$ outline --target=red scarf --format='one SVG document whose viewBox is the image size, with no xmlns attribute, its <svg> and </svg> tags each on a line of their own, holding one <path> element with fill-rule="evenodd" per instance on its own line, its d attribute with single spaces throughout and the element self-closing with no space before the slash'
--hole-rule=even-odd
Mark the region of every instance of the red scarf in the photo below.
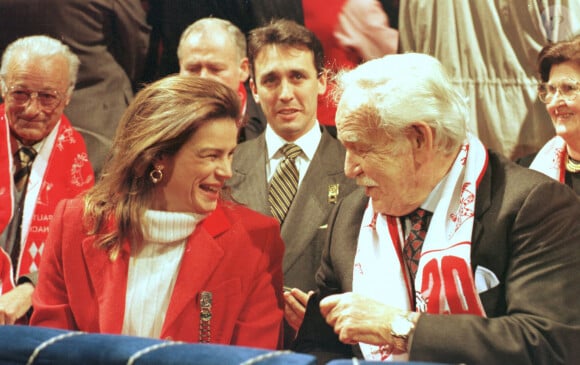
<svg viewBox="0 0 580 365">
<path fill-rule="evenodd" d="M 2 140 L 0 144 L 0 232 L 3 232 L 8 225 L 12 217 L 14 202 L 13 196 L 11 188 L 12 184 L 12 156 L 10 152 L 10 142 L 8 122 L 4 116 L 3 106 L 0 106 L 2 110 L 2 117 L 0 117 L 0 137 Z M 11 290 L 14 286 L 10 258 L 2 248 L 0 248 L 0 295 Z"/>
<path fill-rule="evenodd" d="M 27 235 L 22 237 L 19 262 L 12 265 L 18 265 L 16 278 L 38 270 L 40 259 L 48 233 L 48 228 L 57 204 L 62 199 L 71 198 L 88 189 L 94 184 L 94 174 L 88 158 L 84 141 L 80 133 L 73 129 L 68 119 L 63 115 L 59 124 L 56 137 L 48 158 L 46 169 L 42 176 L 42 180 Z M 0 144 L 0 232 L 4 231 L 12 218 L 13 206 L 13 194 L 14 184 L 12 180 L 12 153 L 9 141 L 9 129 L 5 114 L 4 103 L 0 107 L 0 139 L 8 142 Z M 0 274 L 3 269 L 0 262 Z M 33 172 L 35 168 L 33 163 Z"/>
<path fill-rule="evenodd" d="M 11 193 L 12 177 L 12 164 L 13 166 L 12 155 L 10 149 L 10 139 L 8 123 L 4 115 L 3 106 L 0 106 L 2 116 L 0 116 L 0 137 L 2 140 L 0 144 L 0 232 L 4 231 L 11 219 L 14 205 L 13 194 Z"/>
</svg>

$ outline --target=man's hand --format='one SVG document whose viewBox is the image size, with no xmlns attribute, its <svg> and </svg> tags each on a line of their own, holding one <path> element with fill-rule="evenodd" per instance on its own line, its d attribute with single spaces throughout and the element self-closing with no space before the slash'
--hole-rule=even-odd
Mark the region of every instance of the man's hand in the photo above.
<svg viewBox="0 0 580 365">
<path fill-rule="evenodd" d="M 26 314 L 32 305 L 32 295 L 34 291 L 34 286 L 28 282 L 17 286 L 12 290 L 0 297 L 0 325 L 12 325 L 19 319 Z"/>
<path fill-rule="evenodd" d="M 285 291 L 284 294 L 285 307 L 284 310 L 284 316 L 287 322 L 293 329 L 297 331 L 301 325 L 304 318 L 305 312 L 306 307 L 308 299 L 313 293 L 313 291 L 306 293 L 297 288 L 293 288 L 289 291 Z"/>
<path fill-rule="evenodd" d="M 405 312 L 372 299 L 353 293 L 342 293 L 344 294 L 331 295 L 321 300 L 320 305 L 321 314 L 329 325 L 333 327 L 334 331 L 339 337 L 340 341 L 346 344 L 356 344 L 360 342 L 376 345 L 382 345 L 389 344 L 393 342 L 390 325 L 395 315 L 401 313 Z"/>
</svg>

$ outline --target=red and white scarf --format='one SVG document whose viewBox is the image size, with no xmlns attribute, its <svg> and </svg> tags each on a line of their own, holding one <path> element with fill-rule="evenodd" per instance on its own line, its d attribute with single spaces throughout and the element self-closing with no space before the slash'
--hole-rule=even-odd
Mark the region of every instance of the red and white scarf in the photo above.
<svg viewBox="0 0 580 365">
<path fill-rule="evenodd" d="M 6 118 L 0 117 L 0 136 L 1 140 L 0 147 L 0 232 L 4 231 L 10 222 L 13 213 L 14 199 L 12 192 L 13 181 L 12 174 L 13 159 L 10 148 L 10 140 L 9 127 Z M 0 247 L 0 295 L 9 291 L 13 288 L 14 284 L 11 265 L 10 258 L 4 250 Z M 0 109 L 4 109 L 1 105 Z"/>
<path fill-rule="evenodd" d="M 2 232 L 9 223 L 11 219 L 13 211 L 14 203 L 13 195 L 10 188 L 13 183 L 13 175 L 12 173 L 13 159 L 10 147 L 10 139 L 9 126 L 6 118 L 0 117 L 0 136 L 1 140 L 0 145 L 0 203 L 0 232 Z M 5 112 L 1 112 L 3 116 Z M 0 109 L 3 109 L 1 105 Z"/>
<path fill-rule="evenodd" d="M 46 138 L 33 163 L 28 183 L 23 215 L 20 257 L 17 266 L 16 278 L 37 270 L 47 235 L 50 222 L 57 203 L 64 198 L 71 198 L 88 189 L 94 184 L 94 174 L 88 158 L 84 141 L 80 133 L 73 129 L 67 118 L 63 115 L 60 121 L 54 129 Z M 14 185 L 12 177 L 12 153 L 9 141 L 9 128 L 5 113 L 4 105 L 0 105 L 0 139 L 8 142 L 0 144 L 0 232 L 5 229 L 12 218 L 14 204 L 13 193 Z"/>
<path fill-rule="evenodd" d="M 363 217 L 359 235 L 353 273 L 353 292 L 361 294 L 400 309 L 431 313 L 454 314 L 464 313 L 486 316 L 478 295 L 471 268 L 471 240 L 475 208 L 476 188 L 487 167 L 487 151 L 477 138 L 470 135 L 457 157 L 442 187 L 442 195 L 433 214 L 423 246 L 416 277 L 414 282 L 415 294 L 402 256 L 403 238 L 402 222 L 399 218 L 375 213 L 371 199 Z M 378 346 L 361 343 L 360 347 L 366 360 L 399 361 L 408 360 L 408 354 L 393 355 L 387 346 Z M 411 308 L 415 300 L 417 308 Z"/>
<path fill-rule="evenodd" d="M 566 144 L 563 138 L 559 136 L 555 136 L 542 147 L 532 162 L 529 168 L 540 172 L 562 183 L 565 183 L 565 166 L 567 154 L 566 149 Z"/>
</svg>

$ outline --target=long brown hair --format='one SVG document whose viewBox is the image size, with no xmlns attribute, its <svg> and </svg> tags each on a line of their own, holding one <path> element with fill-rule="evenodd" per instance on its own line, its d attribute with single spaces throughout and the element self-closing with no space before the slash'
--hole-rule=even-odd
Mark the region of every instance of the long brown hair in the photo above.
<svg viewBox="0 0 580 365">
<path fill-rule="evenodd" d="M 216 81 L 189 76 L 170 76 L 153 83 L 140 91 L 125 112 L 118 126 L 112 148 L 99 180 L 85 196 L 84 221 L 89 233 L 98 235 L 97 246 L 110 251 L 111 258 L 115 259 L 124 240 L 141 240 L 143 236 L 141 225 L 141 220 L 146 209 L 150 207 L 154 185 L 149 176 L 156 160 L 162 156 L 174 156 L 203 124 L 219 118 L 231 118 L 238 121 L 241 113 L 239 100 L 236 93 L 226 86 Z M 111 222 L 115 227 L 107 227 Z"/>
</svg>

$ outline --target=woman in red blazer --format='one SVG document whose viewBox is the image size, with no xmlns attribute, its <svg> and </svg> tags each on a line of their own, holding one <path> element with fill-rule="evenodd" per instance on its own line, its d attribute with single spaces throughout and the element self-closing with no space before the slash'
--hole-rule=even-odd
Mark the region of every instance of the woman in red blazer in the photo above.
<svg viewBox="0 0 580 365">
<path fill-rule="evenodd" d="M 97 184 L 85 196 L 62 201 L 56 209 L 40 267 L 38 284 L 34 294 L 31 324 L 75 330 L 171 339 L 178 341 L 220 343 L 273 349 L 279 347 L 282 319 L 282 260 L 284 249 L 277 221 L 227 200 L 224 183 L 232 175 L 231 162 L 236 143 L 240 110 L 236 93 L 216 82 L 192 77 L 172 76 L 155 82 L 141 91 L 125 113 L 118 128 L 109 159 Z"/>
</svg>

